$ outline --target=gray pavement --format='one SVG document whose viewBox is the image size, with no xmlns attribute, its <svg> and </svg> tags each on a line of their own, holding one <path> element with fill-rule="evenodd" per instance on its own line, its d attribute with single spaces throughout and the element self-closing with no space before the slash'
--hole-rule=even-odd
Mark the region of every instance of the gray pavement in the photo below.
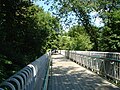
<svg viewBox="0 0 120 90">
<path fill-rule="evenodd" d="M 49 79 L 48 90 L 120 90 L 117 86 L 114 85 L 103 79 L 96 74 L 77 64 L 73 62 L 68 59 L 66 59 L 63 55 L 55 54 L 57 55 L 52 55 L 53 62 L 52 71 L 52 77 L 51 75 Z"/>
</svg>

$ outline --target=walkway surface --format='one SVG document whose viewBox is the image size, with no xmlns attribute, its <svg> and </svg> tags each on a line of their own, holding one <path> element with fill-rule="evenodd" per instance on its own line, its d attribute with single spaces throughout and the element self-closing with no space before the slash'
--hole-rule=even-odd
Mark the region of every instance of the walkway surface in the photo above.
<svg viewBox="0 0 120 90">
<path fill-rule="evenodd" d="M 120 90 L 118 87 L 108 82 L 100 77 L 94 73 L 77 64 L 73 62 L 68 59 L 67 59 L 62 55 L 57 54 L 52 56 L 53 61 L 52 72 L 52 76 L 50 76 L 48 87 L 48 90 Z"/>
</svg>

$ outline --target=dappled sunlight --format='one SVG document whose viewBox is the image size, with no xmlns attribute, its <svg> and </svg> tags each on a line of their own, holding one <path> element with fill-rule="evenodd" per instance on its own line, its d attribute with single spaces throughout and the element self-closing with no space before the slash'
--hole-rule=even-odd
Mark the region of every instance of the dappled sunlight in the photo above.
<svg viewBox="0 0 120 90">
<path fill-rule="evenodd" d="M 60 58 L 58 59 L 62 58 L 66 58 L 62 55 L 58 54 L 56 55 L 52 55 L 52 59 L 55 59 Z"/>
<path fill-rule="evenodd" d="M 66 59 L 61 55 L 54 55 L 52 56 L 53 58 L 52 75 L 50 78 L 48 89 L 49 90 L 120 90 L 119 88 L 111 84 L 94 73 L 79 65 L 73 62 L 68 59 Z"/>
</svg>

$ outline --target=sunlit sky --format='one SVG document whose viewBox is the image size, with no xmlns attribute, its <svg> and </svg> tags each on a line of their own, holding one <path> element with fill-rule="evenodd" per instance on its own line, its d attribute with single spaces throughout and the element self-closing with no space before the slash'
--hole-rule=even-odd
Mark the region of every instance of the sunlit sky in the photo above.
<svg viewBox="0 0 120 90">
<path fill-rule="evenodd" d="M 34 1 L 34 5 L 35 4 L 39 6 L 44 8 L 43 9 L 46 11 L 48 11 L 48 10 L 50 7 L 50 5 L 48 5 L 44 4 L 44 1 Z"/>
<path fill-rule="evenodd" d="M 98 27 L 104 26 L 102 19 L 103 18 L 99 18 L 99 16 L 97 12 L 92 12 L 90 13 L 91 17 L 93 17 L 91 21 L 92 21 L 93 25 L 97 26 Z M 97 18 L 94 18 L 95 17 Z"/>
<path fill-rule="evenodd" d="M 102 19 L 100 18 L 99 17 L 98 13 L 94 11 L 95 12 L 91 12 L 90 15 L 92 19 L 91 21 L 93 25 L 97 26 L 98 27 L 104 26 L 103 22 L 102 24 Z M 47 11 L 51 13 L 52 14 L 51 10 L 50 12 L 49 9 L 51 4 L 48 5 L 44 4 L 44 1 L 37 1 L 33 3 L 41 7 L 43 7 L 44 11 Z M 68 28 L 66 28 L 66 26 L 62 23 L 61 23 L 63 27 L 63 28 L 68 30 Z M 73 19 L 73 23 L 76 23 L 78 22 L 74 22 L 76 21 Z M 72 27 L 72 24 L 69 26 Z M 92 18 L 95 17 L 97 18 Z"/>
</svg>

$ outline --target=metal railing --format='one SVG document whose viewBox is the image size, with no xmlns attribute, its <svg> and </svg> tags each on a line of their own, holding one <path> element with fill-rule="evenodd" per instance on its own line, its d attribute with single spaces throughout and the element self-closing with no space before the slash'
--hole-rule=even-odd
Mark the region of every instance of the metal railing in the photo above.
<svg viewBox="0 0 120 90">
<path fill-rule="evenodd" d="M 30 64 L 25 67 L 21 70 L 12 76 L 8 79 L 4 81 L 4 82 L 0 84 L 0 90 L 47 90 L 48 75 L 49 71 L 50 59 L 51 61 L 50 56 L 51 58 L 51 52 L 49 52 L 45 54 Z"/>
<path fill-rule="evenodd" d="M 118 83 L 119 80 L 120 82 L 120 53 L 110 52 L 104 52 L 88 51 L 75 51 L 61 50 L 62 51 L 58 51 L 60 52 L 68 58 L 77 63 L 91 70 L 92 71 L 96 72 L 96 73 L 105 77 L 113 80 L 114 81 L 116 82 L 114 83 Z"/>
</svg>

